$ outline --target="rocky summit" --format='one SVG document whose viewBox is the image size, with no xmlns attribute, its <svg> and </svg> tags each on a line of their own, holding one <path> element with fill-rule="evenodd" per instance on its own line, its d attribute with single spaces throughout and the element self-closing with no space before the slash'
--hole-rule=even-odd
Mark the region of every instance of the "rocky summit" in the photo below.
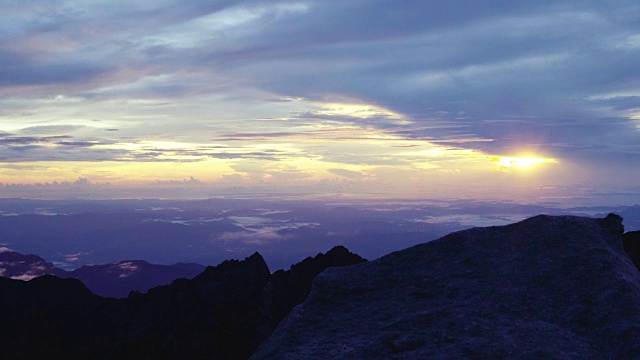
<svg viewBox="0 0 640 360">
<path fill-rule="evenodd" d="M 538 216 L 507 226 L 479 228 L 453 233 L 438 240 L 395 252 L 374 261 L 343 268 L 331 268 L 316 277 L 309 296 L 284 319 L 270 338 L 261 345 L 251 359 L 261 359 L 639 359 L 640 352 L 640 274 L 624 250 L 622 218 L 612 214 L 601 219 L 566 216 Z M 635 236 L 625 236 L 626 249 L 638 249 L 632 242 Z"/>
</svg>

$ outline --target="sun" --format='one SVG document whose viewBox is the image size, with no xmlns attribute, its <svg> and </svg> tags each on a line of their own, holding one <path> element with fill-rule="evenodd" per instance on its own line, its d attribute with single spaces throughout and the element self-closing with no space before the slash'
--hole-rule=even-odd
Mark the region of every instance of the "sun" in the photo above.
<svg viewBox="0 0 640 360">
<path fill-rule="evenodd" d="M 519 167 L 529 167 L 533 165 L 542 163 L 546 160 L 542 158 L 519 158 L 503 157 L 498 160 L 498 165 L 509 168 L 516 166 Z"/>
<path fill-rule="evenodd" d="M 490 158 L 492 163 L 497 164 L 497 170 L 509 170 L 515 168 L 528 168 L 545 163 L 553 163 L 557 162 L 556 160 L 551 158 L 533 157 L 512 157 L 492 156 Z"/>
</svg>

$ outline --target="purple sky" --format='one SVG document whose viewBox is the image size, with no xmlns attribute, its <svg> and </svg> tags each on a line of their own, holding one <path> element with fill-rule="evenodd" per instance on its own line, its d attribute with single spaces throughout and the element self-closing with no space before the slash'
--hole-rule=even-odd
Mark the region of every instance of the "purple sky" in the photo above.
<svg viewBox="0 0 640 360">
<path fill-rule="evenodd" d="M 324 194 L 345 197 L 472 198 L 583 203 L 640 203 L 640 4 L 636 1 L 357 1 L 0 1 L 0 197 L 204 197 L 222 194 Z"/>
</svg>

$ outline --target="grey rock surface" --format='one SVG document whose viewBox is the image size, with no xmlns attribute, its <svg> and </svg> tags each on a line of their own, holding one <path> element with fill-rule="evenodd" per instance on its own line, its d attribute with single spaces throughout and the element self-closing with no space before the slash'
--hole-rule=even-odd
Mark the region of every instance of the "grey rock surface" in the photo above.
<svg viewBox="0 0 640 360">
<path fill-rule="evenodd" d="M 440 239 L 390 254 L 379 259 L 345 268 L 328 269 L 316 278 L 307 300 L 292 311 L 253 355 L 253 359 L 639 359 L 640 353 L 640 274 L 624 251 L 622 243 L 622 218 L 613 214 L 601 219 L 566 216 L 556 217 L 541 215 L 507 226 L 472 229 L 451 234 Z"/>
</svg>

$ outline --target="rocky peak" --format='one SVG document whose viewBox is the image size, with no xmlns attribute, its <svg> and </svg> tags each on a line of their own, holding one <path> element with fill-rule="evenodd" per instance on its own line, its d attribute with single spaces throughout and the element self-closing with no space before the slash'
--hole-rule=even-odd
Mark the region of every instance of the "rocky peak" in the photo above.
<svg viewBox="0 0 640 360">
<path fill-rule="evenodd" d="M 281 270 L 274 272 L 265 286 L 261 299 L 261 311 L 265 318 L 263 325 L 262 341 L 272 332 L 280 321 L 297 305 L 304 301 L 309 293 L 314 278 L 327 268 L 353 265 L 367 261 L 358 255 L 352 253 L 343 246 L 336 246 L 325 254 L 320 253 L 313 257 L 308 257 L 299 263 L 292 265 L 288 271 Z"/>
<path fill-rule="evenodd" d="M 621 236 L 624 234 L 624 225 L 622 224 L 623 218 L 616 214 L 610 213 L 604 218 L 600 219 L 596 219 L 596 223 L 598 223 L 604 230 L 612 235 Z"/>
<path fill-rule="evenodd" d="M 239 271 L 254 271 L 268 275 L 270 272 L 264 259 L 257 251 L 255 253 L 241 261 L 239 260 L 227 260 L 216 266 L 209 266 L 199 275 L 194 278 L 196 282 L 217 280 L 221 280 L 224 276 L 229 276 Z"/>
<path fill-rule="evenodd" d="M 416 359 L 420 358 L 457 359 L 479 358 L 632 359 L 640 358 L 640 300 L 640 275 L 622 249 L 621 240 L 622 231 L 621 218 L 615 215 L 597 219 L 569 216 L 551 216 L 541 215 L 511 225 L 472 229 L 454 233 L 437 240 L 390 254 L 379 259 L 345 268 L 329 269 L 318 276 L 307 299 L 284 319 L 272 336 L 263 343 L 251 359 L 275 359 L 327 358 L 348 359 Z"/>
</svg>

